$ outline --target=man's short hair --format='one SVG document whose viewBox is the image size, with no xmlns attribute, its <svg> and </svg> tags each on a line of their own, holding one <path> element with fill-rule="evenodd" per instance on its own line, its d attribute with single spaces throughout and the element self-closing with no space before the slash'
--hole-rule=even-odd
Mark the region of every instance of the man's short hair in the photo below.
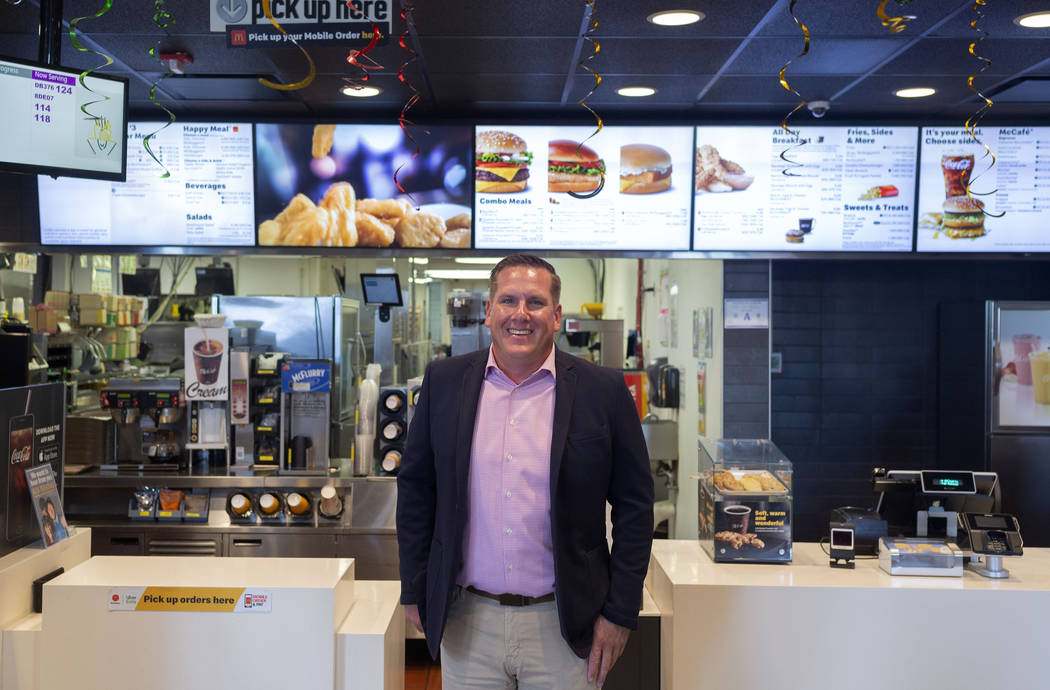
<svg viewBox="0 0 1050 690">
<path fill-rule="evenodd" d="M 549 262 L 535 255 L 521 254 L 516 254 L 505 257 L 491 270 L 489 285 L 490 299 L 494 298 L 497 288 L 498 275 L 501 271 L 508 268 L 521 266 L 547 270 L 551 276 L 551 294 L 554 306 L 560 303 L 561 281 L 554 268 Z"/>
</svg>

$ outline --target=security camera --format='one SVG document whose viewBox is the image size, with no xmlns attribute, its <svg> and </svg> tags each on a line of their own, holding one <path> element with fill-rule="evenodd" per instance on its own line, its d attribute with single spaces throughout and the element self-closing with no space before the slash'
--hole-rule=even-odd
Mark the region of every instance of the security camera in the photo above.
<svg viewBox="0 0 1050 690">
<path fill-rule="evenodd" d="M 831 103 L 826 100 L 814 100 L 807 103 L 808 108 L 814 117 L 821 118 L 831 109 Z"/>
</svg>

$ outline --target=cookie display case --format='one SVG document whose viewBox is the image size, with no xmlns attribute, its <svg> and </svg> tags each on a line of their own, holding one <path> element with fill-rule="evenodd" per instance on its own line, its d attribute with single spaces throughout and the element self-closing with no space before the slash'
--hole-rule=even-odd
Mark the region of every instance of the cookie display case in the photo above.
<svg viewBox="0 0 1050 690">
<path fill-rule="evenodd" d="M 792 463 L 771 441 L 764 439 L 703 439 L 699 441 L 698 514 L 698 537 L 704 550 L 717 562 L 764 562 L 783 563 L 792 561 Z"/>
</svg>

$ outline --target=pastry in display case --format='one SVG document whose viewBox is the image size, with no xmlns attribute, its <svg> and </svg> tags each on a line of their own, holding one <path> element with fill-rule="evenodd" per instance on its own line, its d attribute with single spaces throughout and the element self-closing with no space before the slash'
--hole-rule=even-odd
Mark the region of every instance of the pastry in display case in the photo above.
<svg viewBox="0 0 1050 690">
<path fill-rule="evenodd" d="M 703 439 L 699 440 L 698 536 L 702 546 L 715 562 L 790 562 L 792 558 L 791 507 L 792 464 L 771 441 L 764 439 Z"/>
</svg>

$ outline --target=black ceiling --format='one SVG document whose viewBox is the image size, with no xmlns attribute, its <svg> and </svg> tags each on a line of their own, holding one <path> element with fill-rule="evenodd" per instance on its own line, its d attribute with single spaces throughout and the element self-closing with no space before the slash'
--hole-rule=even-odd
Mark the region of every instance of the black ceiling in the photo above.
<svg viewBox="0 0 1050 690">
<path fill-rule="evenodd" d="M 709 120 L 731 118 L 776 122 L 799 101 L 779 85 L 776 72 L 802 49 L 802 33 L 788 12 L 789 0 L 595 0 L 599 54 L 587 63 L 605 79 L 588 101 L 609 122 L 657 118 Z M 295 47 L 228 48 L 225 34 L 210 32 L 208 4 L 243 0 L 169 0 L 164 4 L 176 22 L 168 35 L 154 23 L 154 3 L 147 0 L 117 0 L 101 18 L 81 21 L 82 41 L 111 55 L 117 61 L 103 72 L 129 78 L 131 108 L 136 117 L 164 116 L 148 99 L 148 89 L 164 72 L 146 51 L 159 39 L 161 52 L 185 51 L 194 58 L 183 75 L 158 82 L 158 100 L 181 117 L 395 119 L 410 92 L 395 76 L 406 55 L 394 39 L 371 52 L 384 68 L 371 78 L 384 92 L 374 99 L 349 99 L 338 92 L 353 69 L 345 62 L 349 47 L 307 46 L 317 65 L 318 76 L 308 88 L 289 92 L 267 89 L 256 81 L 262 75 L 287 84 L 305 77 L 308 63 Z M 593 50 L 580 36 L 588 4 L 582 0 L 415 0 L 415 33 L 406 39 L 419 51 L 419 62 L 405 72 L 423 98 L 412 112 L 413 117 L 591 119 L 577 103 L 594 81 L 577 62 Z M 798 0 L 794 14 L 811 29 L 811 53 L 791 63 L 787 80 L 807 99 L 830 99 L 833 109 L 821 123 L 858 119 L 961 123 L 980 105 L 965 81 L 984 64 L 967 53 L 973 39 L 974 0 L 914 0 L 903 7 L 890 0 L 887 11 L 917 15 L 904 32 L 892 34 L 876 18 L 877 0 Z M 1046 122 L 1050 91 L 1050 29 L 1025 29 L 1014 24 L 1014 16 L 1050 8 L 1050 0 L 988 0 L 982 25 L 990 34 L 977 51 L 993 61 L 975 83 L 996 101 L 986 121 Z M 77 52 L 68 35 L 68 21 L 97 13 L 105 0 L 23 0 L 16 5 L 0 1 L 0 55 L 38 60 L 41 4 L 63 7 L 60 64 L 85 70 L 103 62 L 96 54 Z M 645 20 L 654 11 L 685 8 L 705 12 L 705 21 L 680 28 L 657 27 Z M 926 99 L 900 99 L 892 91 L 908 86 L 932 86 L 938 93 Z M 631 99 L 616 95 L 617 87 L 648 85 L 658 90 L 651 98 Z M 809 113 L 801 113 L 795 123 L 814 123 Z M 394 19 L 395 34 L 406 28 L 399 18 Z"/>
</svg>

